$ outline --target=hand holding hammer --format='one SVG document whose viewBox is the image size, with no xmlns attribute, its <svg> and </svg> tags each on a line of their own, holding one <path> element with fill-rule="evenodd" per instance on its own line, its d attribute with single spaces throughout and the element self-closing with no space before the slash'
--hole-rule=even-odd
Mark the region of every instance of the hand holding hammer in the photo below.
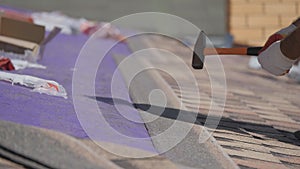
<svg viewBox="0 0 300 169">
<path fill-rule="evenodd" d="M 202 31 L 200 32 L 195 45 L 193 53 L 192 66 L 195 69 L 203 69 L 203 65 L 205 56 L 210 55 L 215 55 L 219 54 L 222 55 L 247 55 L 258 56 L 259 52 L 262 48 L 263 47 L 251 47 L 231 48 L 206 48 L 206 36 L 204 32 Z"/>
</svg>

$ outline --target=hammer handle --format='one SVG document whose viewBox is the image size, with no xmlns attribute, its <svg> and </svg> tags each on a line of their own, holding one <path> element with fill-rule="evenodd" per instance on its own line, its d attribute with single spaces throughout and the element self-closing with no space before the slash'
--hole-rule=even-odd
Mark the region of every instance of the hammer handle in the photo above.
<svg viewBox="0 0 300 169">
<path fill-rule="evenodd" d="M 204 55 L 217 55 L 215 54 L 224 55 L 251 55 L 258 56 L 259 51 L 263 48 L 261 47 L 245 47 L 241 48 L 205 48 L 204 51 Z"/>
</svg>

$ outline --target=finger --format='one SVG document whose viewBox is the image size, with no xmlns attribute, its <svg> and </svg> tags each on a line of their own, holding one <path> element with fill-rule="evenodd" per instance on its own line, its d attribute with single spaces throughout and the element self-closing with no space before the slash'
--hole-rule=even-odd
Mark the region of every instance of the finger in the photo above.
<svg viewBox="0 0 300 169">
<path fill-rule="evenodd" d="M 259 51 L 259 54 L 264 51 L 272 44 L 275 42 L 284 38 L 285 37 L 279 34 L 273 34 L 273 35 L 269 37 L 263 48 Z"/>
</svg>

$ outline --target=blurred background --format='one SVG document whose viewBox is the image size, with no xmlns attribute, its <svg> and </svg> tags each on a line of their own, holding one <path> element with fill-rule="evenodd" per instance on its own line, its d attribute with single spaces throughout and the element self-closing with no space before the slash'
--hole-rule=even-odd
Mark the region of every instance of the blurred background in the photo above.
<svg viewBox="0 0 300 169">
<path fill-rule="evenodd" d="M 141 12 L 162 12 L 172 14 L 183 18 L 191 22 L 204 31 L 212 38 L 213 42 L 219 46 L 229 46 L 233 43 L 243 45 L 250 45 L 252 46 L 263 45 L 268 36 L 277 30 L 289 24 L 300 15 L 300 0 L 163 0 L 165 1 L 157 0 L 146 1 L 134 0 L 127 0 L 125 1 L 117 0 L 33 0 L 0 0 L 1 5 L 5 5 L 37 11 L 61 11 L 66 14 L 75 17 L 82 17 L 93 20 L 110 22 L 120 17 L 134 13 Z M 194 36 L 192 35 L 181 35 L 184 32 L 189 32 L 185 30 L 183 31 L 171 32 L 182 36 Z M 160 26 L 164 24 L 159 22 Z M 169 31 L 176 31 L 175 29 Z"/>
</svg>

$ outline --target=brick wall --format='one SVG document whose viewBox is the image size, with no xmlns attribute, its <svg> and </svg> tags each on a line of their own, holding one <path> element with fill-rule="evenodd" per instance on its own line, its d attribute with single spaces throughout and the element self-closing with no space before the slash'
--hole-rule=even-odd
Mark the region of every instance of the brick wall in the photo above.
<svg viewBox="0 0 300 169">
<path fill-rule="evenodd" d="M 268 36 L 283 27 L 287 26 L 300 15 L 300 0 L 229 0 L 229 29 L 230 33 L 234 36 L 235 43 L 249 45 L 263 45 Z"/>
<path fill-rule="evenodd" d="M 84 18 L 100 21 L 105 21 L 110 22 L 121 17 L 132 14 L 142 12 L 159 12 L 168 13 L 188 20 L 210 35 L 218 35 L 222 36 L 228 32 L 227 26 L 227 10 L 226 8 L 228 0 L 150 0 L 146 1 L 136 0 L 74 0 L 70 4 L 70 0 L 39 0 L 41 1 L 33 0 L 0 0 L 0 5 L 6 5 L 18 8 L 36 11 L 60 11 L 74 17 L 86 17 Z M 168 27 L 163 26 L 167 23 L 161 22 L 158 19 L 158 23 L 155 25 L 150 25 L 146 22 L 141 24 L 131 24 L 130 28 L 137 29 L 143 29 L 149 32 L 149 27 L 155 28 L 158 30 L 163 31 Z M 194 34 L 188 34 L 193 30 L 181 30 L 184 26 L 181 27 L 167 30 L 172 34 L 177 34 L 182 37 L 187 36 L 197 36 Z"/>
</svg>

